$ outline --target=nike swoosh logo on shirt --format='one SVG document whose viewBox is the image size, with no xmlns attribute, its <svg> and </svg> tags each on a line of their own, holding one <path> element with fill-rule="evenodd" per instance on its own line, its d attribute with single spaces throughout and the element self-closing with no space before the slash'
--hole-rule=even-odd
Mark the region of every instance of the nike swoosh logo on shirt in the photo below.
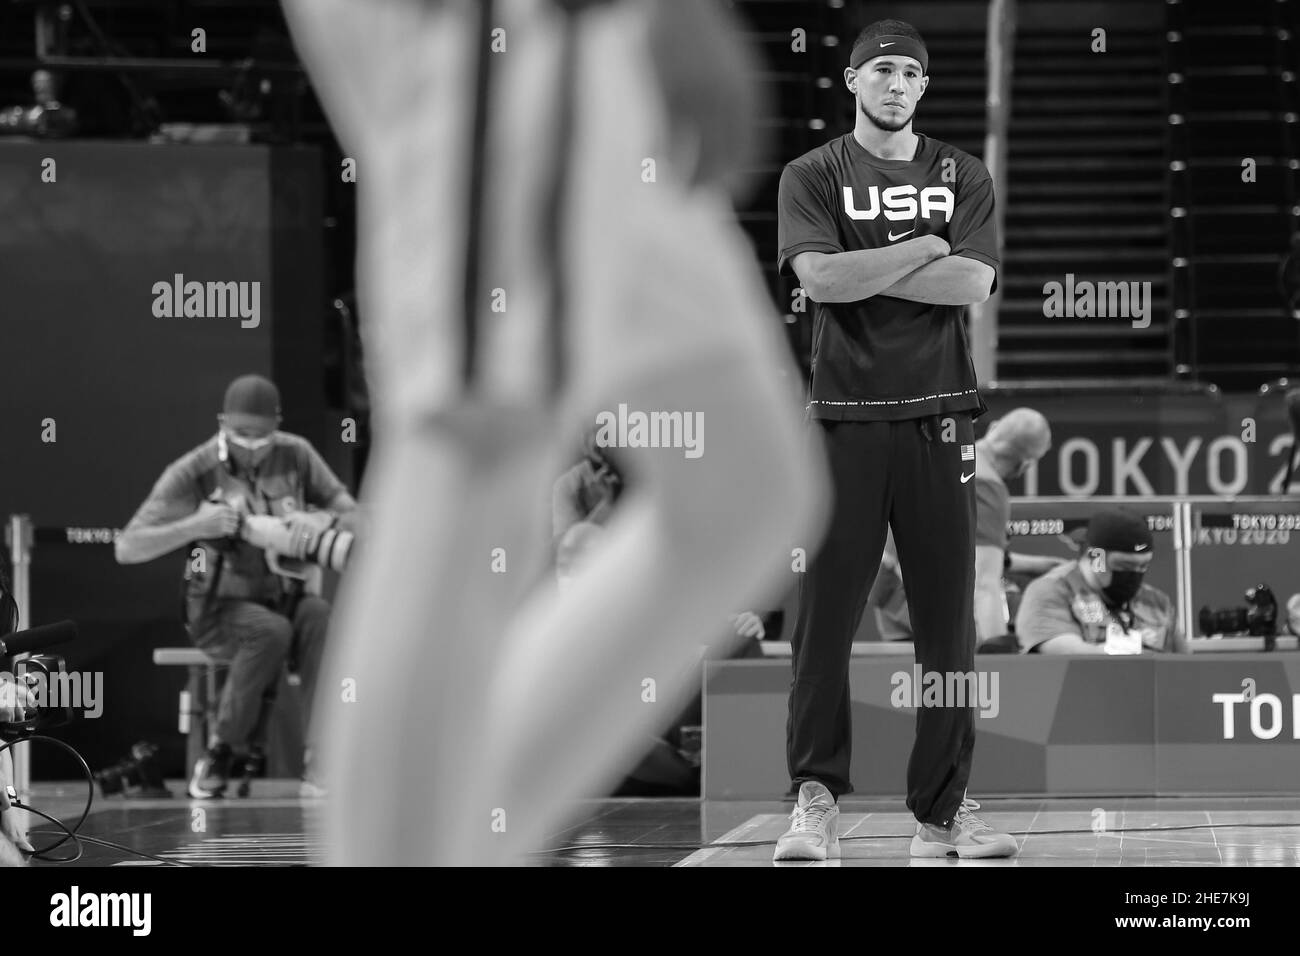
<svg viewBox="0 0 1300 956">
<path fill-rule="evenodd" d="M 967 483 L 970 479 L 974 477 L 974 473 L 968 474 L 962 474 L 961 479 L 961 483 Z"/>
<path fill-rule="evenodd" d="M 1147 545 L 1143 544 L 1136 544 L 1133 549 L 1138 552 L 1142 551 L 1146 549 Z"/>
<path fill-rule="evenodd" d="M 889 242 L 892 242 L 902 238 L 916 231 L 914 227 L 914 229 L 900 234 L 896 236 L 890 231 L 888 235 Z"/>
</svg>

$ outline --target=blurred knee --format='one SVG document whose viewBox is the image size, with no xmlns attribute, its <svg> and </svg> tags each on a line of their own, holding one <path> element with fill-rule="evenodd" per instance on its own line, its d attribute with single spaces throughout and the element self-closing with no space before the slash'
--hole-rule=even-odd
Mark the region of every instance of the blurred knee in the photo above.
<svg viewBox="0 0 1300 956">
<path fill-rule="evenodd" d="M 628 406 L 641 409 L 667 408 L 669 416 L 681 414 L 681 441 L 619 448 L 619 459 L 628 465 L 627 489 L 649 501 L 670 550 L 721 559 L 747 552 L 768 552 L 785 547 L 789 542 L 810 548 L 824 521 L 829 489 L 822 448 L 800 423 L 799 401 L 780 386 L 777 366 L 758 362 L 754 350 L 741 349 L 736 356 L 712 353 L 625 393 Z M 687 419 L 693 427 L 687 443 Z"/>
<path fill-rule="evenodd" d="M 729 432 L 721 460 L 699 474 L 698 482 L 689 481 L 666 499 L 676 499 L 673 508 L 682 520 L 676 524 L 675 533 L 690 540 L 738 549 L 767 548 L 811 537 L 824 515 L 824 503 L 827 493 L 820 460 L 811 456 L 821 450 L 793 442 L 757 421 L 751 421 Z"/>
</svg>

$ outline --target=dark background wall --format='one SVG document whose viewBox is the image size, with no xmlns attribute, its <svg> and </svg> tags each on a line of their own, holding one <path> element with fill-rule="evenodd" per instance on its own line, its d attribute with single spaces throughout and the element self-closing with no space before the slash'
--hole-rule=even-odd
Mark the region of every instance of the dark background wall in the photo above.
<svg viewBox="0 0 1300 956">
<path fill-rule="evenodd" d="M 309 437 L 344 480 L 351 483 L 350 450 L 341 443 L 340 412 L 328 408 L 322 379 L 323 305 L 320 160 L 313 148 L 234 146 L 189 147 L 89 141 L 58 144 L 0 142 L 0 409 L 0 515 L 28 513 L 38 528 L 123 527 L 167 464 L 213 434 L 225 386 L 245 371 L 272 375 L 281 387 L 286 430 Z M 58 535 L 42 536 L 34 552 L 30 621 L 37 624 L 69 617 L 80 623 L 81 639 L 66 652 L 70 668 L 105 671 L 106 715 L 64 733 L 95 767 L 115 760 L 138 738 L 178 747 L 175 695 L 184 679 L 180 671 L 161 672 L 150 663 L 152 647 L 186 642 L 178 617 L 179 552 L 143 566 L 117 567 L 110 546 L 57 543 Z M 260 326 L 245 329 L 238 318 L 156 318 L 152 286 L 178 273 L 188 280 L 261 282 Z M 57 757 L 36 754 L 35 776 L 66 776 Z M 41 183 L 42 159 L 57 162 L 57 182 Z M 55 442 L 41 441 L 45 419 L 54 419 Z"/>
</svg>

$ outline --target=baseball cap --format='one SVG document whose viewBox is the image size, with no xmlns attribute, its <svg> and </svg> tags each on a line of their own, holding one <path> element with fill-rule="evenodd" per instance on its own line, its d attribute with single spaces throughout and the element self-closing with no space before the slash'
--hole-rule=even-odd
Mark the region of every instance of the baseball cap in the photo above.
<svg viewBox="0 0 1300 956">
<path fill-rule="evenodd" d="M 1094 514 L 1088 524 L 1085 546 L 1100 548 L 1106 551 L 1129 552 L 1144 552 L 1151 548 L 1153 538 L 1146 521 L 1142 516 L 1122 508 L 1108 508 Z"/>
<path fill-rule="evenodd" d="M 227 414 L 242 414 L 275 419 L 280 413 L 280 398 L 278 390 L 271 381 L 260 375 L 251 374 L 240 377 L 231 382 L 226 391 L 222 411 Z"/>
</svg>

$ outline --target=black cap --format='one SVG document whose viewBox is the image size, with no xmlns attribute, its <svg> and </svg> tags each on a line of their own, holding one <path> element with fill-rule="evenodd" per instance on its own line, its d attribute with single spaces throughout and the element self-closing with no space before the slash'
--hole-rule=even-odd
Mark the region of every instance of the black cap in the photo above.
<svg viewBox="0 0 1300 956">
<path fill-rule="evenodd" d="M 1152 546 L 1153 538 L 1144 517 L 1122 508 L 1109 508 L 1095 513 L 1089 522 L 1086 540 L 1087 547 L 1097 547 L 1107 551 L 1128 552 L 1147 551 Z"/>
<path fill-rule="evenodd" d="M 254 374 L 248 374 L 240 377 L 231 382 L 226 392 L 223 407 L 225 413 L 240 413 L 269 418 L 276 418 L 281 413 L 279 392 L 275 385 L 265 377 Z"/>
</svg>

